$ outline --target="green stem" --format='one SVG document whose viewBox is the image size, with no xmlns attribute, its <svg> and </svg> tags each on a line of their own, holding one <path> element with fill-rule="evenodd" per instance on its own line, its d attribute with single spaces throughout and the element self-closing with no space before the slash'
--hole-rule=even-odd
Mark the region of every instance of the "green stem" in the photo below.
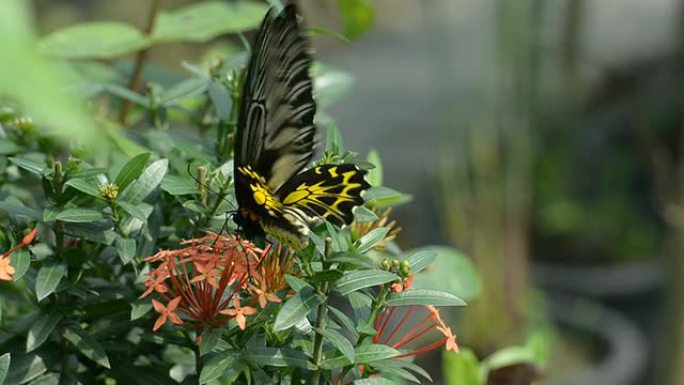
<svg viewBox="0 0 684 385">
<path fill-rule="evenodd" d="M 129 89 L 135 91 L 140 88 L 140 84 L 142 79 L 142 74 L 145 62 L 146 62 L 150 48 L 148 47 L 138 52 L 136 57 L 134 71 L 129 84 Z M 161 7 L 161 0 L 153 0 L 148 16 L 147 24 L 145 29 L 145 33 L 148 37 L 152 34 L 156 18 L 157 15 Z M 120 111 L 119 118 L 120 124 L 125 125 L 129 113 L 132 106 L 132 102 L 128 100 L 124 100 Z"/>
<path fill-rule="evenodd" d="M 321 367 L 323 356 L 323 335 L 318 331 L 324 331 L 326 327 L 327 307 L 328 292 L 329 288 L 328 282 L 322 282 L 317 291 L 319 295 L 323 296 L 323 300 L 318 308 L 315 327 L 317 331 L 314 340 L 314 349 L 313 362 L 316 368 L 311 378 L 311 385 L 320 385 Z M 330 262 L 327 262 L 327 258 L 331 250 L 332 239 L 328 236 L 325 240 L 325 249 L 323 257 L 323 271 L 327 270 L 330 266 Z"/>
<path fill-rule="evenodd" d="M 195 363 L 196 371 L 199 381 L 199 377 L 203 368 L 203 362 L 201 356 L 200 348 L 199 345 L 193 342 L 192 344 L 192 348 L 195 356 Z"/>
</svg>

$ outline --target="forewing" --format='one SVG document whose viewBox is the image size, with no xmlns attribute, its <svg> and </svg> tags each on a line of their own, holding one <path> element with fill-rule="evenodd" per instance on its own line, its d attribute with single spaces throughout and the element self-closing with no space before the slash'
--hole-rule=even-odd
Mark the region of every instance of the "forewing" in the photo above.
<svg viewBox="0 0 684 385">
<path fill-rule="evenodd" d="M 315 131 L 314 118 L 316 107 L 313 99 L 311 78 L 309 72 L 312 59 L 309 52 L 310 46 L 307 38 L 302 31 L 296 6 L 291 2 L 278 15 L 273 7 L 266 16 L 256 37 L 243 88 L 235 146 L 235 154 L 236 166 L 249 165 L 263 177 L 272 191 L 276 191 L 290 178 L 310 162 L 313 152 Z"/>
<path fill-rule="evenodd" d="M 353 208 L 363 204 L 362 192 L 368 189 L 370 185 L 365 179 L 366 171 L 361 170 L 353 164 L 343 164 L 339 165 L 324 165 L 307 170 L 291 178 L 277 193 L 285 207 L 297 207 L 309 215 L 321 217 L 335 224 L 340 225 L 350 224 L 353 220 Z"/>
</svg>

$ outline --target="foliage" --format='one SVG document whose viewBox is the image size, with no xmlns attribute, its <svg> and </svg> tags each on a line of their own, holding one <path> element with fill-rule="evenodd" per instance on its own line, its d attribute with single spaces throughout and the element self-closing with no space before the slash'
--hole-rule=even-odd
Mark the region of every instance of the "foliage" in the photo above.
<svg viewBox="0 0 684 385">
<path fill-rule="evenodd" d="M 461 306 L 479 290 L 471 265 L 458 263 L 460 271 L 438 271 L 430 269 L 433 262 L 446 267 L 460 258 L 451 248 L 423 248 L 405 253 L 394 243 L 400 228 L 389 218 L 388 208 L 409 200 L 409 197 L 383 185 L 379 156 L 373 152 L 368 159 L 376 164 L 365 206 L 356 211 L 356 224 L 341 229 L 325 222 L 312 229 L 309 247 L 299 252 L 287 249 L 269 240 L 254 240 L 254 243 L 236 236 L 225 212 L 235 211 L 231 154 L 245 53 L 234 50 L 219 61 L 183 64 L 187 74 L 174 73 L 149 63 L 145 93 L 127 87 L 127 63 L 114 60 L 161 44 L 209 41 L 224 34 L 242 33 L 256 27 L 266 11 L 265 4 L 237 0 L 237 2 L 198 2 L 178 9 L 160 11 L 149 34 L 119 22 L 91 22 L 63 28 L 37 41 L 24 3 L 10 0 L 0 5 L 1 26 L 19 39 L 8 47 L 20 64 L 4 61 L 0 72 L 0 384 L 76 383 L 392 383 L 393 378 L 419 382 L 430 376 L 410 359 L 416 355 L 443 346 L 457 351 L 455 337 L 434 306 Z M 322 107 L 338 99 L 349 87 L 351 77 L 323 66 L 314 69 L 318 102 Z M 367 2 L 340 1 L 346 29 L 351 38 L 368 28 L 373 13 Z M 330 118 L 323 115 L 322 126 L 328 134 L 324 157 L 327 163 L 356 158 L 356 154 L 344 150 L 339 132 Z M 431 279 L 454 281 L 444 292 L 429 284 Z M 134 106 L 128 119 L 116 119 L 128 102 Z M 406 321 L 412 312 L 423 317 L 419 327 Z M 112 59 L 111 66 L 95 59 Z M 356 159 L 358 164 L 373 167 L 370 163 Z"/>
</svg>

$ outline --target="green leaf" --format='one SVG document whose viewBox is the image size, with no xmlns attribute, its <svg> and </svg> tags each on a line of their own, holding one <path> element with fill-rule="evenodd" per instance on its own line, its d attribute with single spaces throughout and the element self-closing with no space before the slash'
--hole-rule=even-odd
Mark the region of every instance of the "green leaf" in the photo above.
<svg viewBox="0 0 684 385">
<path fill-rule="evenodd" d="M 309 283 L 313 285 L 317 285 L 323 282 L 328 282 L 333 283 L 340 278 L 344 273 L 340 271 L 335 269 L 329 269 L 327 270 L 319 271 L 309 278 Z"/>
<path fill-rule="evenodd" d="M 312 290 L 313 290 L 313 287 L 307 282 L 300 278 L 289 275 L 285 275 L 285 278 L 288 283 L 288 284 L 294 291 L 298 292 L 304 288 L 308 288 Z"/>
<path fill-rule="evenodd" d="M 53 310 L 47 313 L 46 313 L 33 324 L 28 332 L 26 342 L 26 353 L 30 352 L 41 346 L 47 339 L 63 317 L 59 312 Z"/>
<path fill-rule="evenodd" d="M 470 259 L 454 248 L 443 246 L 428 246 L 406 252 L 411 255 L 425 251 L 436 253 L 436 259 L 431 266 L 415 275 L 411 288 L 420 289 L 439 289 L 450 293 L 466 300 L 474 298 L 479 294 L 481 286 L 479 276 Z"/>
<path fill-rule="evenodd" d="M 372 149 L 367 156 L 367 160 L 376 167 L 368 171 L 367 178 L 368 182 L 373 186 L 382 186 L 383 180 L 383 165 L 378 153 L 376 150 Z"/>
<path fill-rule="evenodd" d="M 348 264 L 358 267 L 364 268 L 371 269 L 377 268 L 375 261 L 368 257 L 362 254 L 351 252 L 338 252 L 331 255 L 328 260 L 335 263 Z"/>
<path fill-rule="evenodd" d="M 147 214 L 140 208 L 136 205 L 125 201 L 118 201 L 117 204 L 120 207 L 127 213 L 133 217 L 143 222 L 147 221 Z"/>
<path fill-rule="evenodd" d="M 151 302 L 143 302 L 135 301 L 130 304 L 131 308 L 130 321 L 134 321 L 141 318 L 151 310 L 152 306 Z"/>
<path fill-rule="evenodd" d="M 117 235 L 116 244 L 116 249 L 120 259 L 124 265 L 132 261 L 136 254 L 137 249 L 136 240 L 130 238 L 126 238 L 120 235 Z"/>
<path fill-rule="evenodd" d="M 349 332 L 353 334 L 354 339 L 358 339 L 358 334 L 354 325 L 354 323 L 348 316 L 338 309 L 328 305 L 328 309 L 331 313 L 331 317 L 341 325 L 345 327 Z"/>
<path fill-rule="evenodd" d="M 436 258 L 437 254 L 434 250 L 424 249 L 411 253 L 406 259 L 410 265 L 410 271 L 412 275 L 421 271 L 432 264 Z"/>
<path fill-rule="evenodd" d="M 295 325 L 302 319 L 308 316 L 310 312 L 323 302 L 323 298 L 311 289 L 307 287 L 303 288 L 285 302 L 278 313 L 275 321 L 274 328 L 275 331 L 279 331 L 287 329 Z"/>
<path fill-rule="evenodd" d="M 56 214 L 55 219 L 65 222 L 74 223 L 85 223 L 100 220 L 105 218 L 102 212 L 97 210 L 80 208 L 68 208 Z"/>
<path fill-rule="evenodd" d="M 144 108 L 150 108 L 150 100 L 144 96 L 138 93 L 118 84 L 103 84 L 103 90 L 108 92 L 115 96 L 132 102 Z M 118 139 L 117 140 L 118 136 L 112 135 L 111 138 L 115 141 L 122 147 L 121 145 L 128 147 L 123 139 Z M 140 152 L 138 148 L 135 148 L 131 151 L 137 154 Z"/>
<path fill-rule="evenodd" d="M 377 361 L 379 361 L 394 357 L 400 354 L 400 352 L 392 348 L 392 347 L 380 344 L 366 344 L 360 346 L 356 348 L 355 355 L 355 359 L 354 363 L 359 364 L 368 364 Z"/>
<path fill-rule="evenodd" d="M 40 356 L 32 354 L 27 355 L 13 355 L 11 365 L 7 372 L 4 384 L 8 385 L 21 384 L 27 383 L 44 373 L 47 369 L 46 364 Z"/>
<path fill-rule="evenodd" d="M 462 349 L 459 353 L 444 351 L 442 354 L 442 364 L 445 381 L 445 385 L 480 385 L 482 382 L 480 374 L 480 367 L 478 359 L 473 352 L 467 349 Z"/>
<path fill-rule="evenodd" d="M 0 211 L 3 211 L 10 215 L 27 217 L 33 220 L 39 221 L 43 220 L 42 214 L 34 209 L 29 208 L 25 206 L 19 202 L 14 202 L 7 200 L 0 203 Z"/>
<path fill-rule="evenodd" d="M 10 157 L 9 160 L 18 167 L 37 175 L 42 175 L 46 168 L 46 167 L 43 163 L 39 163 L 21 155 L 19 155 L 14 157 Z"/>
<path fill-rule="evenodd" d="M 0 139 L 0 155 L 7 155 L 16 154 L 24 151 L 22 148 L 15 143 L 9 140 L 5 139 Z"/>
<path fill-rule="evenodd" d="M 15 282 L 21 279 L 29 269 L 31 262 L 31 254 L 27 249 L 23 248 L 16 251 L 12 256 L 11 260 L 11 264 L 15 269 L 15 273 L 13 279 Z"/>
<path fill-rule="evenodd" d="M 206 91 L 209 83 L 209 79 L 205 77 L 191 77 L 193 78 L 186 79 L 170 88 L 161 96 L 161 104 L 168 106 L 182 100 L 202 93 Z"/>
<path fill-rule="evenodd" d="M 114 182 L 118 187 L 120 192 L 122 191 L 138 178 L 142 173 L 146 166 L 151 155 L 148 151 L 137 155 L 126 162 L 117 175 Z"/>
<path fill-rule="evenodd" d="M 363 197 L 369 206 L 375 208 L 383 208 L 397 206 L 408 202 L 412 200 L 412 195 L 404 194 L 393 189 L 383 186 L 373 186 L 367 190 Z"/>
<path fill-rule="evenodd" d="M 465 306 L 466 302 L 452 294 L 445 292 L 434 290 L 427 290 L 417 289 L 415 290 L 409 290 L 397 293 L 392 293 L 388 298 L 386 304 L 388 306 L 428 305 L 439 306 Z"/>
<path fill-rule="evenodd" d="M 89 182 L 84 179 L 78 178 L 70 179 L 64 184 L 74 188 L 79 191 L 91 196 L 101 199 L 103 198 L 99 190 L 98 186 L 93 183 Z"/>
<path fill-rule="evenodd" d="M 265 347 L 266 348 L 250 348 L 245 351 L 245 358 L 246 358 L 261 366 L 286 367 L 296 367 L 310 370 L 314 370 L 316 367 L 310 362 L 311 358 L 309 355 L 303 352 L 289 349 L 285 349 Z"/>
<path fill-rule="evenodd" d="M 331 329 L 322 330 L 318 328 L 313 328 L 317 333 L 321 335 L 328 341 L 345 356 L 348 360 L 353 361 L 355 356 L 354 348 L 350 341 L 341 334 L 335 330 Z"/>
<path fill-rule="evenodd" d="M 38 272 L 36 279 L 35 288 L 36 294 L 38 301 L 41 301 L 49 295 L 55 290 L 66 273 L 66 265 L 61 263 L 47 262 Z"/>
<path fill-rule="evenodd" d="M 204 355 L 211 352 L 217 345 L 220 339 L 222 332 L 223 328 L 207 328 L 202 332 L 201 337 L 201 342 L 199 347 L 200 355 Z"/>
<path fill-rule="evenodd" d="M 212 80 L 208 88 L 208 92 L 210 99 L 213 104 L 218 118 L 223 121 L 227 121 L 230 117 L 232 102 L 231 96 L 225 86 L 216 80 Z"/>
<path fill-rule="evenodd" d="M 0 384 L 4 384 L 4 381 L 8 373 L 11 361 L 11 358 L 10 353 L 6 353 L 0 356 Z"/>
<path fill-rule="evenodd" d="M 199 382 L 201 384 L 205 384 L 218 379 L 223 376 L 223 374 L 235 361 L 238 356 L 238 353 L 234 351 L 223 351 L 213 356 L 204 364 L 200 375 Z"/>
<path fill-rule="evenodd" d="M 91 168 L 82 168 L 76 171 L 70 172 L 68 174 L 69 178 L 90 178 L 95 176 L 102 175 L 106 174 L 108 168 L 98 168 L 95 167 Z"/>
<path fill-rule="evenodd" d="M 264 5 L 244 1 L 234 2 L 204 1 L 181 8 L 161 13 L 158 17 L 153 34 L 153 40 L 157 42 L 206 42 L 223 34 L 243 32 L 258 27 L 267 9 Z"/>
<path fill-rule="evenodd" d="M 92 22 L 76 24 L 54 32 L 42 39 L 39 44 L 39 48 L 43 53 L 53 57 L 64 59 L 109 59 L 135 52 L 147 47 L 150 43 L 149 39 L 140 31 L 132 26 L 122 22 Z"/>
<path fill-rule="evenodd" d="M 322 72 L 314 77 L 314 90 L 317 103 L 324 108 L 333 104 L 340 100 L 350 92 L 354 83 L 354 78 L 349 74 L 345 72 L 325 68 Z"/>
<path fill-rule="evenodd" d="M 27 384 L 30 385 L 59 385 L 60 377 L 61 376 L 57 373 L 53 373 L 55 372 L 50 373 L 48 372 L 36 378 Z"/>
<path fill-rule="evenodd" d="M 72 343 L 81 354 L 102 366 L 111 369 L 110 364 L 106 354 L 99 342 L 98 342 L 84 330 L 77 326 L 67 327 L 63 334 L 63 337 Z"/>
<path fill-rule="evenodd" d="M 354 221 L 358 223 L 365 223 L 372 222 L 379 219 L 377 215 L 372 211 L 363 206 L 357 206 L 354 210 Z"/>
<path fill-rule="evenodd" d="M 383 227 L 381 228 L 377 228 L 372 230 L 359 239 L 357 249 L 358 253 L 364 253 L 370 250 L 376 245 L 382 241 L 383 241 L 390 229 L 389 227 Z"/>
<path fill-rule="evenodd" d="M 198 194 L 198 188 L 195 181 L 189 178 L 180 176 L 172 175 L 166 175 L 162 181 L 161 186 L 162 189 L 171 195 L 177 196 L 179 195 L 183 195 Z"/>
<path fill-rule="evenodd" d="M 386 378 L 366 378 L 362 379 L 354 380 L 353 385 L 396 385 L 396 383 Z"/>
<path fill-rule="evenodd" d="M 350 39 L 355 39 L 367 30 L 372 25 L 374 17 L 374 9 L 372 3 L 368 0 L 339 0 L 339 5 L 345 32 L 345 35 Z"/>
<path fill-rule="evenodd" d="M 140 203 L 146 197 L 161 183 L 168 169 L 168 159 L 161 159 L 152 163 L 145 169 L 137 180 L 128 187 L 120 197 L 121 200 L 136 204 Z"/>
<path fill-rule="evenodd" d="M 347 273 L 336 282 L 336 289 L 344 296 L 352 292 L 369 287 L 381 285 L 399 279 L 396 275 L 386 271 L 380 270 L 358 270 Z"/>
<path fill-rule="evenodd" d="M 344 151 L 343 144 L 339 128 L 333 123 L 327 125 L 326 138 L 326 143 L 325 152 L 330 154 L 341 155 Z"/>
</svg>

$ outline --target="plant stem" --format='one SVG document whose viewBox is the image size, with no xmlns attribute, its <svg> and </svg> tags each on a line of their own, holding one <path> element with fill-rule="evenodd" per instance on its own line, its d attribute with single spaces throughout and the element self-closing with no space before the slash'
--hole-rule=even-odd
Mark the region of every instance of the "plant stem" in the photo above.
<svg viewBox="0 0 684 385">
<path fill-rule="evenodd" d="M 203 364 L 202 360 L 201 355 L 199 344 L 193 342 L 192 344 L 192 348 L 195 356 L 195 362 L 196 372 L 199 380 L 199 377 L 203 368 Z"/>
<path fill-rule="evenodd" d="M 324 331 L 326 326 L 327 308 L 328 291 L 329 287 L 328 282 L 322 282 L 318 288 L 318 295 L 323 296 L 323 300 L 318 308 L 315 327 L 317 331 L 315 335 L 314 344 L 314 349 L 313 362 L 316 368 L 311 378 L 311 385 L 320 385 L 321 369 L 321 365 L 323 357 L 323 335 L 318 331 Z M 323 270 L 325 271 L 329 268 L 329 264 L 327 261 L 327 257 L 330 253 L 332 240 L 329 236 L 325 240 L 325 249 L 323 257 Z"/>
<path fill-rule="evenodd" d="M 135 91 L 140 88 L 140 85 L 142 77 L 142 70 L 147 59 L 150 47 L 140 50 L 136 56 L 134 71 L 129 83 L 129 89 Z M 161 0 L 153 0 L 151 5 L 149 14 L 148 15 L 147 24 L 144 32 L 148 37 L 152 34 L 156 17 L 161 7 Z M 120 124 L 125 125 L 129 113 L 132 106 L 132 102 L 128 100 L 124 100 L 120 111 L 119 118 Z"/>
</svg>

